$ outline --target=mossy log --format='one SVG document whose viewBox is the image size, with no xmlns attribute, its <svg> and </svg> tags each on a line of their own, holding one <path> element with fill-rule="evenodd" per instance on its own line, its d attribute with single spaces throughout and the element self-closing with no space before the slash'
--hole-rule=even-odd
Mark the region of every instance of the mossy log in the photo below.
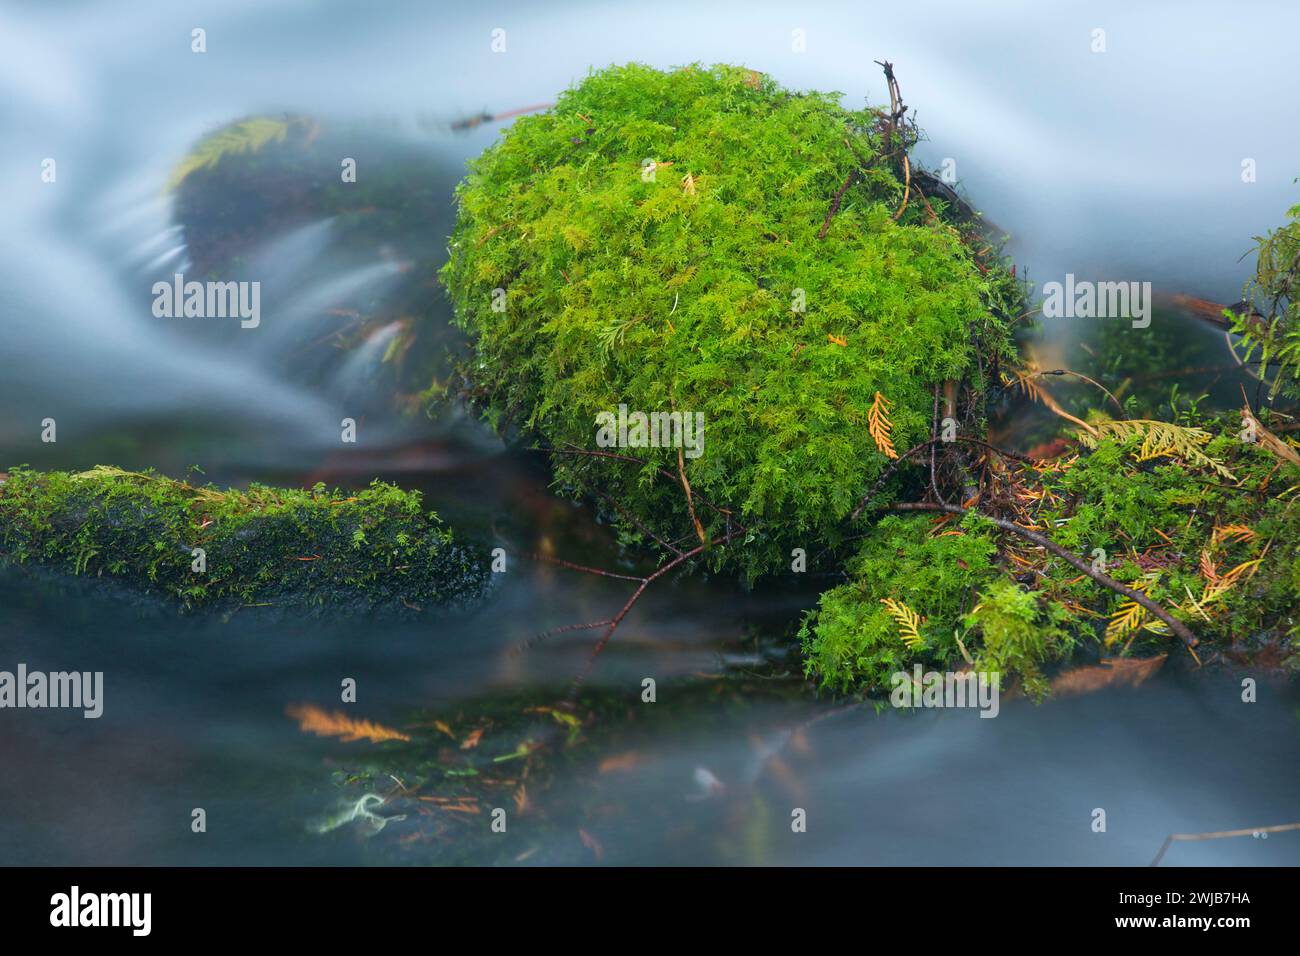
<svg viewBox="0 0 1300 956">
<path fill-rule="evenodd" d="M 308 490 L 278 489 L 255 484 L 243 491 L 193 485 L 156 474 L 99 466 L 87 472 L 39 472 L 22 467 L 11 470 L 0 484 L 0 564 L 42 566 L 67 573 L 111 579 L 142 592 L 177 600 L 184 608 L 258 606 L 328 609 L 332 612 L 415 611 L 438 606 L 464 606 L 483 593 L 487 577 L 486 562 L 458 542 L 436 515 L 423 509 L 421 494 L 377 481 L 357 492 L 330 491 L 320 484 Z"/>
</svg>

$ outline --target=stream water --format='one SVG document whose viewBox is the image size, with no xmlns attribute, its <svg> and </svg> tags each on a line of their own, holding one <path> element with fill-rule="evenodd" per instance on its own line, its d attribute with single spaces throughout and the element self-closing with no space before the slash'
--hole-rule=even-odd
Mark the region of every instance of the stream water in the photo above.
<svg viewBox="0 0 1300 956">
<path fill-rule="evenodd" d="M 875 59 L 890 58 L 929 138 L 917 155 L 932 169 L 953 157 L 964 192 L 1010 236 L 1009 251 L 1036 282 L 1079 276 L 1152 282 L 1156 290 L 1226 303 L 1240 299 L 1251 237 L 1276 224 L 1295 199 L 1300 143 L 1289 54 L 1300 13 L 1282 4 L 1165 7 L 1009 5 L 996 17 L 959 3 L 927 4 L 923 19 L 897 5 L 825 4 L 485 5 L 461 12 L 425 3 L 140 4 L 11 5 L 0 11 L 0 318 L 0 468 L 154 467 L 174 476 L 197 464 L 212 482 L 360 485 L 377 476 L 425 491 L 427 503 L 482 546 L 541 552 L 634 574 L 648 570 L 591 512 L 554 497 L 538 456 L 508 448 L 468 416 L 405 417 L 379 399 L 391 326 L 335 361 L 299 363 L 302 345 L 341 314 L 381 310 L 442 329 L 450 313 L 433 280 L 453 218 L 452 187 L 503 123 L 452 133 L 453 121 L 543 102 L 594 67 L 614 62 L 744 62 L 795 88 L 842 89 L 850 106 L 886 96 Z M 1196 670 L 1176 657 L 1148 683 L 1039 704 L 1009 699 L 993 721 L 972 712 L 880 713 L 819 697 L 800 681 L 792 634 L 833 568 L 751 591 L 697 573 L 648 591 L 597 663 L 586 685 L 613 727 L 553 769 L 535 815 L 522 814 L 505 835 L 430 848 L 396 823 L 376 835 L 355 822 L 320 834 L 311 823 L 347 805 L 336 780 L 371 745 L 306 736 L 284 712 L 294 702 L 337 707 L 341 679 L 357 681 L 356 715 L 402 727 L 417 713 L 504 712 L 560 697 L 591 654 L 591 632 L 562 633 L 520 655 L 511 650 L 543 629 L 606 617 L 628 597 L 630 584 L 513 557 L 484 607 L 458 616 L 399 621 L 175 613 L 90 582 L 11 572 L 0 575 L 0 669 L 104 671 L 104 715 L 9 709 L 0 714 L 0 864 L 471 862 L 1146 865 L 1167 835 L 1300 821 L 1300 697 L 1291 683 L 1262 681 L 1258 703 L 1240 702 L 1240 673 Z M 240 116 L 313 116 L 327 142 L 400 191 L 376 242 L 361 238 L 347 216 L 303 203 L 292 217 L 239 206 L 233 223 L 182 223 L 165 182 L 201 135 Z M 153 317 L 151 284 L 192 266 L 207 227 L 242 237 L 247 270 L 263 283 L 263 326 L 230 334 Z M 1162 298 L 1151 330 L 1128 329 L 1115 376 L 1170 375 L 1160 382 L 1226 405 L 1247 385 L 1216 331 Z M 1300 835 L 1177 843 L 1165 864 L 1300 864 Z M 1044 366 L 1088 367 L 1101 320 L 1061 320 L 1034 341 Z M 1031 444 L 1040 412 L 1008 404 L 996 428 L 1008 444 Z M 341 451 L 337 422 L 359 417 L 363 440 Z M 190 52 L 193 28 L 206 29 L 207 53 Z M 657 702 L 641 704 L 643 678 L 657 680 Z M 807 833 L 791 832 L 791 809 L 807 811 Z M 57 443 L 40 441 L 44 418 L 58 421 Z M 626 717 L 633 708 L 661 708 L 663 720 Z M 207 833 L 191 832 L 193 808 L 206 810 Z M 40 181 L 44 157 L 57 160 L 56 182 Z M 1093 809 L 1106 809 L 1107 832 L 1092 832 Z M 506 29 L 506 53 L 489 48 L 496 27 Z M 792 30 L 805 30 L 808 53 L 792 50 Z M 1106 30 L 1106 52 L 1091 52 L 1095 28 Z M 1255 161 L 1257 181 L 1242 182 L 1243 159 Z"/>
</svg>

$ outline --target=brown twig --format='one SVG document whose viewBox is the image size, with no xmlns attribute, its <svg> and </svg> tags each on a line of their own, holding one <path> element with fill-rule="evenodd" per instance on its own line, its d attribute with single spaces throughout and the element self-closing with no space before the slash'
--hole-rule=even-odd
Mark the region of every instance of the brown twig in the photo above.
<svg viewBox="0 0 1300 956">
<path fill-rule="evenodd" d="M 697 556 L 709 547 L 727 543 L 738 535 L 741 531 L 732 531 L 676 557 L 640 581 L 639 586 L 615 616 L 609 620 L 605 631 L 593 650 L 583 671 L 576 677 L 570 690 L 569 701 L 574 701 L 593 666 L 596 659 L 603 650 L 619 625 L 631 610 L 651 583 L 683 563 Z"/>
<path fill-rule="evenodd" d="M 708 537 L 696 514 L 693 503 L 693 494 L 685 472 L 683 449 L 679 446 L 677 451 L 679 476 L 685 493 L 689 515 L 701 544 L 707 547 Z"/>
<path fill-rule="evenodd" d="M 856 168 L 850 171 L 844 182 L 835 195 L 817 236 L 819 240 L 824 239 L 829 229 L 832 219 L 839 209 L 840 205 L 845 194 L 857 176 L 859 172 Z"/>
<path fill-rule="evenodd" d="M 1089 376 L 1070 369 L 1061 368 L 1052 370 L 1037 370 L 1032 377 L 1069 375 L 1094 386 L 1104 394 L 1115 406 L 1122 418 L 1128 418 L 1122 405 L 1114 395 L 1102 384 Z"/>
<path fill-rule="evenodd" d="M 564 448 L 539 448 L 534 450 L 559 454 L 568 454 L 581 456 L 605 458 L 643 465 L 648 463 L 642 459 L 608 452 L 603 452 L 569 446 Z M 734 524 L 742 530 L 748 530 L 736 520 L 731 510 L 715 505 L 697 491 L 691 490 L 694 498 L 711 510 L 725 517 L 730 524 Z M 658 468 L 657 473 L 675 483 L 679 482 L 678 476 L 663 468 Z"/>
<path fill-rule="evenodd" d="M 942 503 L 947 503 L 938 489 L 936 477 L 936 469 L 937 445 L 939 421 L 939 384 L 935 383 L 933 391 L 932 432 L 930 446 L 930 488 L 936 499 Z"/>
<path fill-rule="evenodd" d="M 578 564 L 543 554 L 532 552 L 525 555 L 538 561 L 552 564 L 569 569 L 600 576 L 615 578 L 624 580 L 639 581 L 644 580 L 642 577 L 622 574 L 588 566 Z"/>
<path fill-rule="evenodd" d="M 902 161 L 905 177 L 905 190 L 903 202 L 895 213 L 892 218 L 896 221 L 899 219 L 907 207 L 911 189 L 911 182 L 910 163 L 905 152 L 902 157 Z"/>
<path fill-rule="evenodd" d="M 656 543 L 678 555 L 682 553 L 680 549 L 671 543 L 663 539 L 644 524 L 630 511 L 619 503 L 614 497 L 603 492 L 597 492 L 601 498 L 611 505 L 626 519 L 641 531 L 653 539 Z"/>
<path fill-rule="evenodd" d="M 1199 833 L 1193 834 L 1171 834 L 1167 836 L 1159 851 L 1151 863 L 1151 867 L 1158 866 L 1172 842 L 1179 841 L 1197 841 L 1248 836 L 1256 836 L 1262 833 L 1270 833 L 1300 830 L 1300 822 L 1287 824 L 1248 829 Z"/>
</svg>

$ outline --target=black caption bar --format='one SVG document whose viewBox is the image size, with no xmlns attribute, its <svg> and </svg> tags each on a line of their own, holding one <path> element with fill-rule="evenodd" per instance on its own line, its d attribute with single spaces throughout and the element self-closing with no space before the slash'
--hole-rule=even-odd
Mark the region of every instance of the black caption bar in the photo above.
<svg viewBox="0 0 1300 956">
<path fill-rule="evenodd" d="M 300 942 L 393 939 L 403 932 L 476 925 L 498 932 L 542 933 L 570 921 L 575 931 L 614 921 L 630 929 L 662 929 L 678 922 L 685 930 L 711 910 L 729 935 L 756 932 L 778 914 L 796 927 L 814 912 L 876 914 L 871 923 L 879 929 L 924 925 L 959 914 L 963 925 L 984 924 L 989 932 L 1038 930 L 1080 937 L 1136 935 L 1182 939 L 1191 933 L 1226 942 L 1235 934 L 1284 929 L 1295 916 L 1290 869 L 807 869 L 803 870 L 631 869 L 342 869 L 0 868 L 0 921 L 7 939 L 77 933 L 80 945 L 100 939 L 248 940 L 253 927 Z M 767 900 L 761 916 L 734 906 L 740 899 Z"/>
</svg>

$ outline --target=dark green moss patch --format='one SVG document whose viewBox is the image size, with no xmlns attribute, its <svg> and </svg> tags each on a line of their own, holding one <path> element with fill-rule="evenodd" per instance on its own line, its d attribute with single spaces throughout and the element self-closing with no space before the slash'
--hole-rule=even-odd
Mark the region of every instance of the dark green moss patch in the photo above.
<svg viewBox="0 0 1300 956">
<path fill-rule="evenodd" d="M 158 475 L 100 466 L 83 473 L 12 470 L 0 486 L 0 563 L 41 565 L 65 573 L 110 578 L 143 592 L 176 599 L 185 607 L 290 606 L 361 612 L 384 608 L 413 612 L 438 606 L 467 604 L 483 592 L 488 563 L 456 540 L 435 514 L 424 510 L 420 493 L 379 482 L 357 492 L 329 491 L 321 484 L 309 490 L 276 489 L 254 484 L 244 491 L 195 486 Z"/>
</svg>

